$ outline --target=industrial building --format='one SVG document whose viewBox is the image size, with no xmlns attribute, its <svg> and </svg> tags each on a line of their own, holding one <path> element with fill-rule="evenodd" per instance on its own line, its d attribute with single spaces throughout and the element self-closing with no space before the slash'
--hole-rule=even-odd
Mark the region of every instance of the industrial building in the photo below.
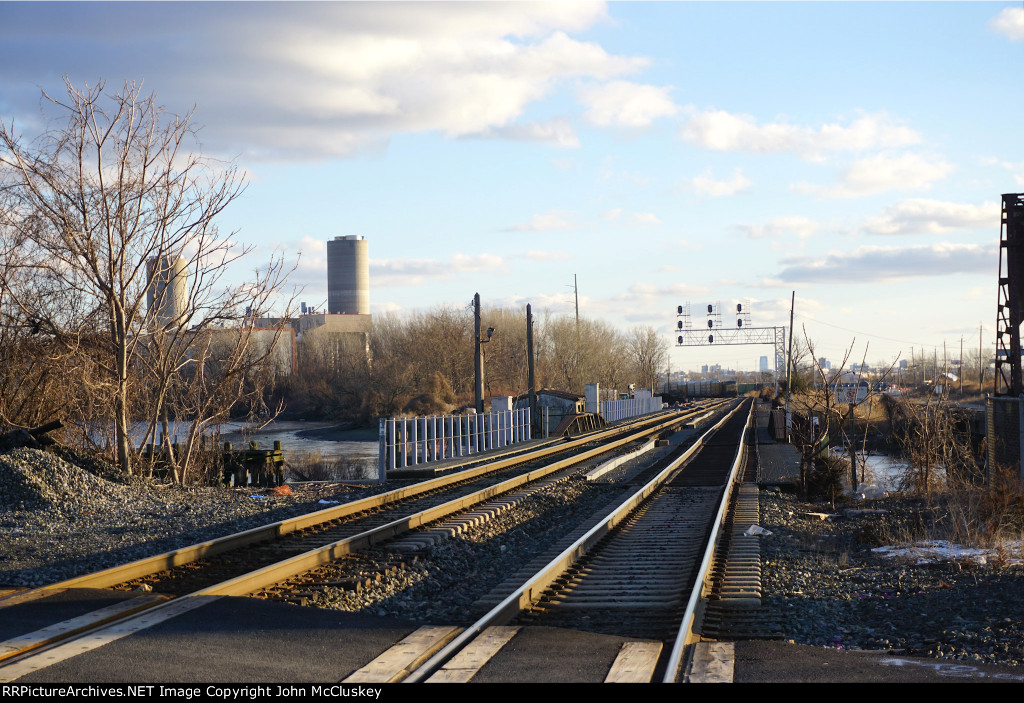
<svg viewBox="0 0 1024 703">
<path fill-rule="evenodd" d="M 327 242 L 328 292 L 328 313 L 332 315 L 369 315 L 369 261 L 367 240 L 361 236 L 339 236 Z"/>
<path fill-rule="evenodd" d="M 187 263 L 182 257 L 152 257 L 147 262 L 147 310 L 151 312 L 150 323 L 151 329 L 158 330 L 179 324 L 188 307 Z"/>
<path fill-rule="evenodd" d="M 273 356 L 280 373 L 290 373 L 295 369 L 297 344 L 320 345 L 338 355 L 357 352 L 368 356 L 372 317 L 369 311 L 369 270 L 368 241 L 362 236 L 339 236 L 327 242 L 328 276 L 328 310 L 326 314 L 302 304 L 300 316 L 285 318 L 267 317 L 254 320 L 249 339 L 261 353 L 265 353 L 268 344 L 277 344 Z M 163 329 L 181 322 L 188 309 L 188 277 L 186 261 L 179 257 L 155 257 L 147 262 L 148 281 L 147 306 L 151 313 L 151 329 Z M 285 334 L 279 335 L 276 329 L 285 326 Z M 219 330 L 218 334 L 225 333 L 231 330 Z"/>
<path fill-rule="evenodd" d="M 372 316 L 369 311 L 369 242 L 362 236 L 351 236 L 339 236 L 327 242 L 327 262 L 328 304 L 326 313 L 302 303 L 300 316 L 287 318 L 261 318 L 256 321 L 257 327 L 274 327 L 284 324 L 292 327 L 297 345 L 324 345 L 339 354 L 357 351 L 369 355 L 369 337 L 372 326 Z"/>
</svg>

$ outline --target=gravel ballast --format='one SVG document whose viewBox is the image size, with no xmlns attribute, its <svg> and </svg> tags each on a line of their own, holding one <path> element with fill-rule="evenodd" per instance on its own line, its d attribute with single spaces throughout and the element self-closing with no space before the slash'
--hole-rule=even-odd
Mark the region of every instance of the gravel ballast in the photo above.
<svg viewBox="0 0 1024 703">
<path fill-rule="evenodd" d="M 884 651 L 909 655 L 1021 666 L 1024 658 L 1024 567 L 998 555 L 984 563 L 962 559 L 926 561 L 916 556 L 893 557 L 875 549 L 892 543 L 888 539 L 917 532 L 927 511 L 922 502 L 898 498 L 865 501 L 839 508 L 802 502 L 784 493 L 761 491 L 761 526 L 773 533 L 761 539 L 764 604 L 779 613 L 786 639 L 800 644 Z M 260 489 L 188 488 L 138 480 L 126 482 L 108 480 L 44 451 L 22 448 L 0 455 L 0 586 L 35 587 L 330 506 L 319 500 L 354 500 L 395 486 L 360 487 L 323 483 L 293 485 L 291 496 L 272 496 Z M 310 605 L 435 620 L 467 615 L 474 598 L 521 566 L 564 521 L 561 510 L 538 510 L 536 505 L 504 516 L 500 521 L 416 555 L 368 555 L 367 572 L 375 572 L 383 561 L 395 564 L 374 585 L 357 594 L 322 593 Z M 589 492 L 579 481 L 561 483 L 546 499 L 554 507 L 572 502 Z M 593 492 L 594 503 L 606 503 L 611 496 Z M 532 521 L 529 511 L 540 513 L 540 521 Z"/>
<path fill-rule="evenodd" d="M 777 492 L 761 491 L 761 526 L 773 534 L 761 538 L 764 604 L 778 611 L 786 638 L 799 644 L 849 649 L 877 650 L 914 656 L 1024 666 L 1024 568 L 1011 552 L 968 557 L 938 556 L 922 549 L 893 556 L 884 547 L 900 536 L 918 536 L 943 517 L 923 501 L 894 497 L 852 503 L 834 510 L 826 504 L 809 504 Z"/>
</svg>

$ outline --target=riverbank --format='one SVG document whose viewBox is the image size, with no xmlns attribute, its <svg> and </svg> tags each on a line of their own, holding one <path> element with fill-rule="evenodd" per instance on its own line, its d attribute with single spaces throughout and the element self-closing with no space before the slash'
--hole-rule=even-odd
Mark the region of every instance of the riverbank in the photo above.
<svg viewBox="0 0 1024 703">
<path fill-rule="evenodd" d="M 303 438 L 325 441 L 348 442 L 376 442 L 379 438 L 379 428 L 366 426 L 360 427 L 354 427 L 344 424 L 299 430 L 295 432 L 296 436 Z"/>
</svg>

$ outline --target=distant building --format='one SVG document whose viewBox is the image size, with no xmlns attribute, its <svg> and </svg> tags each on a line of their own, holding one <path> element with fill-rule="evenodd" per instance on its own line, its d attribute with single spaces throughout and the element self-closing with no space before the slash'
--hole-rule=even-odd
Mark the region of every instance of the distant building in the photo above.
<svg viewBox="0 0 1024 703">
<path fill-rule="evenodd" d="M 759 370 L 762 372 L 769 372 L 768 356 L 760 356 L 760 363 Z"/>
<path fill-rule="evenodd" d="M 369 341 L 372 325 L 372 316 L 369 311 L 369 281 L 368 242 L 363 236 L 339 236 L 327 242 L 328 284 L 328 299 L 327 312 L 301 304 L 302 315 L 289 318 L 260 318 L 255 323 L 261 327 L 276 327 L 284 323 L 292 329 L 300 357 L 316 345 L 320 356 L 340 358 L 354 352 L 369 357 L 370 350 Z"/>
<path fill-rule="evenodd" d="M 547 408 L 547 433 L 553 431 L 562 421 L 566 417 L 585 412 L 585 397 L 572 393 L 550 389 L 541 389 L 536 392 L 538 417 L 534 421 L 538 426 L 543 423 L 545 416 L 545 408 Z M 529 408 L 529 394 L 523 394 L 514 398 L 514 409 L 520 409 Z"/>
<path fill-rule="evenodd" d="M 368 242 L 363 236 L 339 236 L 327 242 L 328 290 L 328 314 L 369 315 L 369 285 Z"/>
<path fill-rule="evenodd" d="M 188 296 L 187 263 L 182 257 L 153 257 L 147 261 L 147 309 L 151 315 L 150 324 L 152 329 L 162 329 L 187 322 L 181 319 L 187 312 Z"/>
</svg>

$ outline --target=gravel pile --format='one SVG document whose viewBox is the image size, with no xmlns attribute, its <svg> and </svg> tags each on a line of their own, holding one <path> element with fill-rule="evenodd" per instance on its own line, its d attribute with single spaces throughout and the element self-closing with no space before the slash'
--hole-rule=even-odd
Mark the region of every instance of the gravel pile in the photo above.
<svg viewBox="0 0 1024 703">
<path fill-rule="evenodd" d="M 84 462 L 92 471 L 46 451 L 22 448 L 0 454 L 0 585 L 30 587 L 39 586 L 190 545 L 216 537 L 330 507 L 319 500 L 350 501 L 385 489 L 380 486 L 365 488 L 335 484 L 293 485 L 293 496 L 271 496 L 267 490 L 251 488 L 184 487 L 137 479 L 119 482 L 96 475 L 116 476 L 116 472 L 99 464 Z"/>
<path fill-rule="evenodd" d="M 943 513 L 921 502 L 893 497 L 860 503 L 848 510 L 832 510 L 828 505 L 802 503 L 790 496 L 761 491 L 761 526 L 773 533 L 762 539 L 762 563 L 766 605 L 779 611 L 787 639 L 800 644 L 852 649 L 881 650 L 915 656 L 1024 666 L 1024 567 L 998 554 L 982 563 L 977 559 L 935 558 L 923 553 L 891 557 L 878 548 L 924 535 L 942 523 Z M 825 520 L 812 513 L 835 514 Z"/>
</svg>

